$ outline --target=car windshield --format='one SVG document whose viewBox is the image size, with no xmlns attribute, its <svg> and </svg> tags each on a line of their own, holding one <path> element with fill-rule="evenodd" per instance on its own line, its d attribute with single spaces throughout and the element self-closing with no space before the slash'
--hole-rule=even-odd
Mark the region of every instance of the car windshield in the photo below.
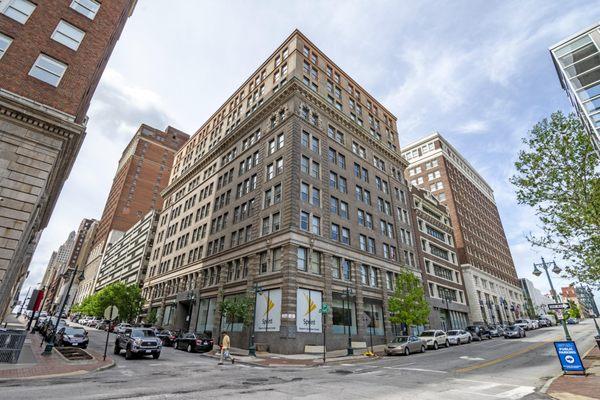
<svg viewBox="0 0 600 400">
<path fill-rule="evenodd" d="M 83 335 L 85 334 L 85 330 L 82 328 L 78 328 L 68 327 L 66 328 L 65 329 L 65 334 L 68 335 Z"/>
<path fill-rule="evenodd" d="M 435 336 L 434 335 L 435 331 L 425 331 L 421 333 L 420 336 L 425 337 Z"/>
<path fill-rule="evenodd" d="M 515 326 L 510 326 L 506 329 L 512 331 L 519 329 Z"/>
<path fill-rule="evenodd" d="M 144 338 L 145 337 L 155 337 L 155 335 L 154 331 L 150 330 L 134 329 L 131 334 L 132 337 Z"/>
<path fill-rule="evenodd" d="M 460 331 L 456 330 L 450 330 L 452 331 L 448 331 L 448 335 L 453 336 L 459 335 L 460 333 Z"/>
<path fill-rule="evenodd" d="M 392 341 L 392 343 L 404 343 L 408 341 L 408 337 L 403 336 L 401 337 L 395 337 Z"/>
</svg>

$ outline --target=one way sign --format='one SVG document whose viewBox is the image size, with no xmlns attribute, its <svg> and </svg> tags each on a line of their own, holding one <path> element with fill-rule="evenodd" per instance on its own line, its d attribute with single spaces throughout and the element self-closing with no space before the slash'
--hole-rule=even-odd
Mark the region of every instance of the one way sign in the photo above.
<svg viewBox="0 0 600 400">
<path fill-rule="evenodd" d="M 567 309 L 569 308 L 569 304 L 565 303 L 554 303 L 552 304 L 548 304 L 548 309 L 553 310 L 560 310 Z"/>
</svg>

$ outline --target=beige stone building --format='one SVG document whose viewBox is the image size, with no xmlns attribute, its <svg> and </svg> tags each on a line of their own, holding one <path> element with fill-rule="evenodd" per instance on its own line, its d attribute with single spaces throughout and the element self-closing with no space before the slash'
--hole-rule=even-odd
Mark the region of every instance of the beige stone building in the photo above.
<svg viewBox="0 0 600 400">
<path fill-rule="evenodd" d="M 232 300 L 252 293 L 254 287 L 262 288 L 256 295 L 256 342 L 280 353 L 302 352 L 305 345 L 321 345 L 325 328 L 328 348 L 345 348 L 349 330 L 353 341 L 366 341 L 370 332 L 379 344 L 393 335 L 387 305 L 398 271 L 409 270 L 420 276 L 413 247 L 400 240 L 399 230 L 412 231 L 407 186 L 403 174 L 406 163 L 399 153 L 396 118 L 301 33 L 295 30 L 208 120 L 176 155 L 169 185 L 163 192 L 164 202 L 143 292 L 146 299 L 146 311 L 156 310 L 160 324 L 177 329 L 211 332 L 215 338 L 220 330 L 229 330 L 235 347 L 247 347 L 251 328 L 220 313 L 219 305 L 224 299 Z M 318 311 L 324 302 L 332 308 L 324 319 Z"/>
</svg>

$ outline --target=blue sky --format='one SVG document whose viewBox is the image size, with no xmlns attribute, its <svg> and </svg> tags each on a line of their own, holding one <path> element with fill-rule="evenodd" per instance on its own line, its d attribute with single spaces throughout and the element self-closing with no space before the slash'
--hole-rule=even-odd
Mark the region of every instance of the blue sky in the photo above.
<svg viewBox="0 0 600 400">
<path fill-rule="evenodd" d="M 543 255 L 552 260 L 553 255 L 530 247 L 524 235 L 537 229 L 537 220 L 530 209 L 516 204 L 514 191 L 508 182 L 522 137 L 533 124 L 557 109 L 572 110 L 560 86 L 548 50 L 549 46 L 578 31 L 600 21 L 600 7 L 593 1 L 299 1 L 242 1 L 212 2 L 181 0 L 159 1 L 140 1 L 127 25 L 104 74 L 89 111 L 88 135 L 32 262 L 30 276 L 25 287 L 40 282 L 49 256 L 84 217 L 100 217 L 121 152 L 141 122 L 163 128 L 169 124 L 192 134 L 294 29 L 298 28 L 342 68 L 397 116 L 401 146 L 436 130 L 446 136 L 486 179 L 493 188 L 517 270 L 521 277 L 529 277 L 543 292 L 548 290 L 546 281 L 531 275 L 531 264 Z"/>
</svg>

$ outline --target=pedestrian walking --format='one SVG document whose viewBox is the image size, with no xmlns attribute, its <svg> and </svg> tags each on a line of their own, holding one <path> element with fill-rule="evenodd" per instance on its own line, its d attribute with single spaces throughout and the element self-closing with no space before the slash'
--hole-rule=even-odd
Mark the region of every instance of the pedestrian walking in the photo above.
<svg viewBox="0 0 600 400">
<path fill-rule="evenodd" d="M 222 365 L 225 358 L 230 360 L 233 365 L 235 361 L 233 357 L 231 356 L 230 351 L 230 338 L 227 333 L 228 332 L 224 331 L 221 333 L 222 337 L 222 342 L 219 362 L 218 365 Z"/>
</svg>

